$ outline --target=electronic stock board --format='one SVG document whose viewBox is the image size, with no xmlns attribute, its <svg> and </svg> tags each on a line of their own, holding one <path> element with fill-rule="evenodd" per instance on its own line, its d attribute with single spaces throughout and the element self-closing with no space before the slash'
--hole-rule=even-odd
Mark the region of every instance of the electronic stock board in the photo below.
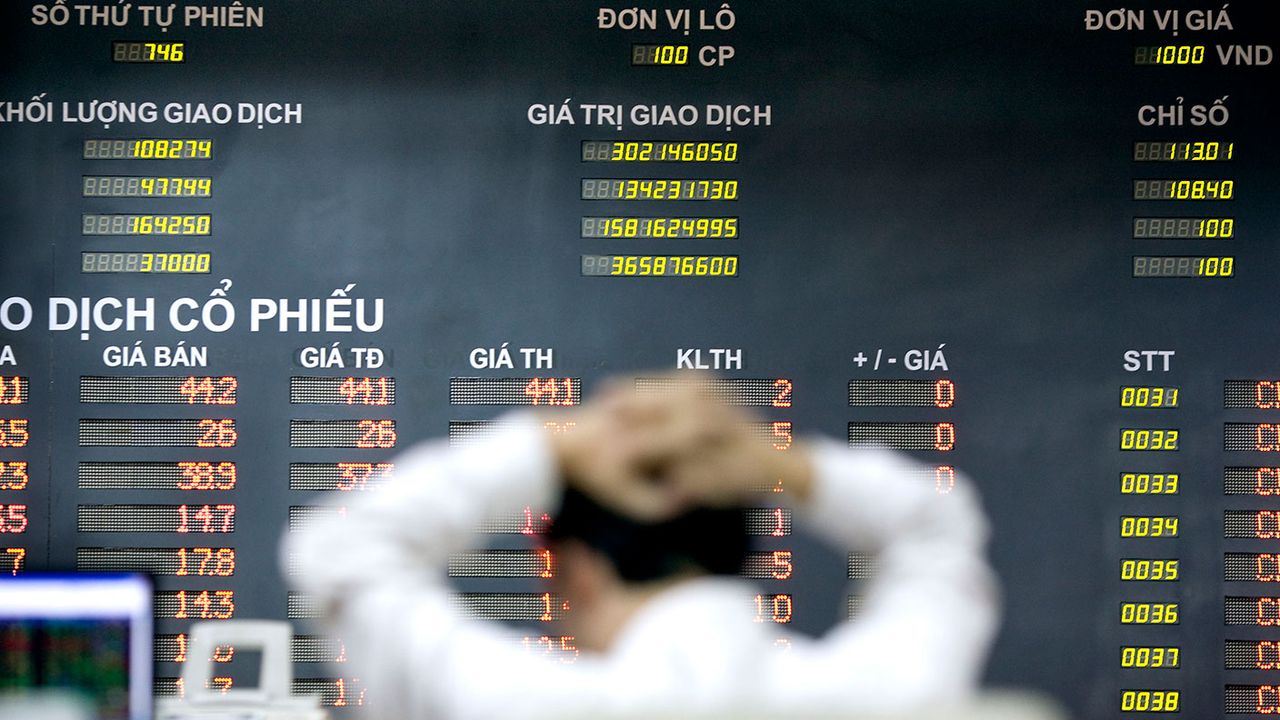
<svg viewBox="0 0 1280 720">
<path fill-rule="evenodd" d="M 913 452 L 944 496 L 959 467 L 979 485 L 994 528 L 991 552 L 1005 587 L 1005 619 L 987 680 L 1049 690 L 1082 717 L 1268 715 L 1280 712 L 1280 346 L 1276 309 L 1275 18 L 1268 3 L 854 2 L 736 3 L 427 2 L 122 4 L 5 2 L 0 128 L 0 571 L 142 569 L 157 576 L 157 695 L 174 695 L 190 621 L 233 617 L 298 619 L 295 690 L 347 709 L 368 700 L 341 647 L 304 621 L 316 612 L 276 565 L 279 534 L 306 524 L 343 525 L 316 500 L 377 490 L 405 445 L 437 435 L 463 444 L 489 431 L 506 406 L 574 406 L 607 376 L 634 377 L 637 392 L 662 391 L 656 371 L 705 370 L 730 401 L 756 409 L 760 439 L 785 453 L 794 437 L 816 433 Z M 856 581 L 874 573 L 874 560 L 819 547 L 763 487 L 753 521 L 760 594 L 743 615 L 813 633 L 858 610 Z M 450 563 L 470 613 L 525 623 L 511 641 L 571 663 L 577 651 L 552 622 L 567 610 L 546 589 L 555 561 L 528 536 L 545 521 L 541 508 L 515 508 L 485 528 L 489 544 Z"/>
</svg>

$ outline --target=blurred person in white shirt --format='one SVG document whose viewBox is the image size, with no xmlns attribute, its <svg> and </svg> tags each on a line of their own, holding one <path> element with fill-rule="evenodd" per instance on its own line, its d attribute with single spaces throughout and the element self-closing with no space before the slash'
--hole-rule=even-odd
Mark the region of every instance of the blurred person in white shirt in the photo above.
<svg viewBox="0 0 1280 720">
<path fill-rule="evenodd" d="M 557 409 L 555 421 L 575 424 L 570 432 L 548 433 L 533 412 L 505 417 L 496 436 L 458 449 L 437 441 L 413 448 L 397 459 L 394 479 L 350 503 L 342 530 L 317 527 L 284 538 L 298 588 L 317 597 L 347 649 L 352 674 L 365 682 L 370 716 L 390 719 L 615 716 L 710 713 L 792 714 L 893 710 L 962 699 L 976 688 L 998 621 L 997 591 L 984 552 L 987 528 L 972 488 L 962 476 L 947 495 L 937 494 L 931 470 L 886 449 L 851 449 L 819 438 L 779 452 L 750 433 L 748 414 L 717 402 L 691 381 L 668 394 L 639 396 L 617 385 L 576 409 Z M 792 634 L 786 647 L 778 647 L 779 626 L 752 622 L 753 586 L 736 576 L 748 547 L 742 509 L 759 489 L 779 484 L 796 514 L 835 548 L 876 553 L 877 571 L 857 620 L 839 623 L 817 640 Z M 448 556 L 476 544 L 483 520 L 527 506 L 550 509 L 557 518 L 548 539 L 557 564 L 553 589 L 569 603 L 562 625 L 584 652 L 574 663 L 562 663 L 524 650 L 503 625 L 466 616 L 452 596 L 446 575 Z"/>
</svg>

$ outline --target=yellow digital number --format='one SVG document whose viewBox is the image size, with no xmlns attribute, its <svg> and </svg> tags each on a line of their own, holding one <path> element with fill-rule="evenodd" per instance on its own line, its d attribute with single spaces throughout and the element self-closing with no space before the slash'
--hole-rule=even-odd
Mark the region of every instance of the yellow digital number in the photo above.
<svg viewBox="0 0 1280 720">
<path fill-rule="evenodd" d="M 1180 699 L 1180 692 L 1176 690 L 1122 690 L 1121 712 L 1178 712 Z"/>
<path fill-rule="evenodd" d="M 1122 560 L 1120 580 L 1125 581 L 1160 581 L 1164 582 L 1177 581 L 1179 576 L 1179 561 L 1175 559 L 1126 559 Z"/>
<path fill-rule="evenodd" d="M 1121 667 L 1126 668 L 1167 669 L 1179 667 L 1180 655 L 1180 648 L 1176 646 L 1161 647 L 1131 646 L 1123 646 L 1122 650 Z"/>
</svg>

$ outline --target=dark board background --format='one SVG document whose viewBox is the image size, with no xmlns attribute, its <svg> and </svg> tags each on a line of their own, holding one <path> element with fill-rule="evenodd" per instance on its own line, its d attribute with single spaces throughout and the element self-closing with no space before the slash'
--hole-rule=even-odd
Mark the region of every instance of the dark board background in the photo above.
<svg viewBox="0 0 1280 720">
<path fill-rule="evenodd" d="M 83 460 L 175 459 L 176 451 L 76 447 L 79 417 L 205 417 L 188 407 L 80 406 L 76 391 L 81 374 L 175 374 L 153 368 L 105 369 L 100 358 L 106 345 L 208 345 L 210 374 L 239 377 L 238 448 L 208 457 L 239 462 L 236 577 L 206 585 L 237 590 L 237 617 L 283 617 L 285 593 L 273 551 L 289 506 L 306 500 L 286 487 L 289 462 L 348 459 L 353 453 L 289 448 L 289 418 L 355 417 L 348 408 L 290 407 L 288 377 L 356 371 L 303 371 L 295 362 L 302 346 L 375 346 L 389 352 L 400 444 L 445 433 L 448 421 L 490 418 L 493 409 L 449 406 L 449 376 L 535 374 L 470 368 L 472 347 L 553 347 L 556 375 L 582 377 L 587 391 L 606 376 L 674 366 L 677 348 L 742 348 L 746 363 L 729 376 L 791 378 L 795 408 L 768 413 L 803 432 L 842 436 L 849 420 L 952 420 L 958 444 L 946 458 L 976 479 L 995 527 L 991 553 L 1005 583 L 1006 617 L 987 680 L 1047 689 L 1084 718 L 1116 716 L 1121 688 L 1179 688 L 1188 718 L 1220 713 L 1223 683 L 1274 683 L 1265 673 L 1222 671 L 1222 639 L 1266 635 L 1221 625 L 1223 594 L 1268 594 L 1259 584 L 1222 585 L 1223 549 L 1268 551 L 1261 541 L 1222 541 L 1219 521 L 1224 507 L 1265 508 L 1261 498 L 1223 498 L 1220 468 L 1267 461 L 1220 450 L 1222 421 L 1267 421 L 1265 411 L 1222 411 L 1223 379 L 1275 377 L 1278 343 L 1273 290 L 1277 188 L 1273 109 L 1275 67 L 1220 67 L 1211 46 L 1275 42 L 1265 3 L 1231 3 L 1232 32 L 1188 33 L 1137 32 L 1085 32 L 1085 4 L 868 2 L 742 4 L 728 33 L 596 30 L 596 5 L 564 2 L 268 3 L 264 28 L 141 28 L 32 26 L 29 3 L 5 4 L 1 100 L 203 102 L 290 102 L 305 106 L 300 126 L 7 123 L 0 127 L 0 297 L 27 297 L 37 309 L 33 327 L 3 333 L 19 362 L 0 371 L 32 378 L 32 446 L 11 456 L 32 463 L 28 568 L 74 566 L 76 546 L 182 544 L 166 537 L 77 534 L 74 505 L 89 502 L 182 502 L 181 493 L 76 490 L 76 464 Z M 771 105 L 769 127 L 531 126 L 529 105 L 571 103 Z M 385 299 L 385 325 L 376 334 L 249 331 L 249 298 L 322 298 L 351 282 L 356 297 Z M 633 175 L 738 178 L 742 197 L 723 213 L 711 203 L 593 203 L 577 199 L 581 177 Z M 733 166 L 587 165 L 577 160 L 584 139 L 737 140 L 743 159 Z M 740 240 L 580 240 L 582 214 L 739 215 Z M 740 278 L 580 278 L 579 254 L 612 252 L 737 253 Z M 47 332 L 47 297 L 156 297 L 155 332 Z M 153 249 L 165 244 L 213 252 L 210 276 L 81 276 L 80 250 Z M 211 200 L 123 200 L 80 198 L 80 176 L 170 170 L 214 176 Z M 951 411 L 849 408 L 844 399 L 851 377 L 951 377 L 959 394 Z M 796 540 L 796 627 L 818 633 L 843 601 L 843 557 Z M 214 235 L 201 239 L 81 237 L 81 212 L 212 212 Z M 161 164 L 80 159 L 86 137 L 213 137 L 214 160 Z M 1232 177 L 1238 197 L 1229 203 L 1140 203 L 1129 200 L 1133 177 Z M 1141 253 L 1234 255 L 1237 276 L 1219 280 L 1133 280 L 1129 258 Z M 1233 215 L 1238 236 L 1228 241 L 1130 239 L 1133 215 Z M 733 44 L 738 55 L 723 68 L 629 68 L 631 42 Z M 240 316 L 231 331 L 176 333 L 163 319 L 173 298 L 205 299 L 224 277 Z M 1230 123 L 1223 128 L 1140 128 L 1136 108 L 1181 97 L 1190 105 L 1229 96 Z M 1233 163 L 1131 163 L 1133 140 L 1218 139 L 1237 143 Z M 173 66 L 111 64 L 111 40 L 184 40 L 189 59 Z M 1116 450 L 1121 426 L 1180 427 L 1183 447 L 1176 455 L 1136 458 Z M 853 357 L 945 345 L 949 372 L 874 371 Z M 1209 45 L 1203 68 L 1133 67 L 1133 45 L 1172 42 Z M 1133 468 L 1182 472 L 1183 491 L 1174 498 L 1121 497 L 1117 475 Z M 1183 607 L 1179 626 L 1122 628 L 1117 619 L 1121 600 L 1174 600 Z M 1184 578 L 1174 585 L 1120 583 L 1120 557 L 1179 557 Z M 1184 667 L 1173 671 L 1120 670 L 1120 644 L 1180 644 Z M 1121 383 L 1179 385 L 1183 400 L 1176 411 L 1120 410 Z M 1180 514 L 1178 540 L 1120 540 L 1120 514 Z M 1121 353 L 1130 349 L 1176 350 L 1170 372 L 1126 373 Z"/>
</svg>

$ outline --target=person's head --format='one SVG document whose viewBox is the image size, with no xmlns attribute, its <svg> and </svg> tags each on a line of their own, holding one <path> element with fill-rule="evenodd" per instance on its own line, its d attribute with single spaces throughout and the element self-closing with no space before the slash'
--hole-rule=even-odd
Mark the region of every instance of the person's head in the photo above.
<svg viewBox="0 0 1280 720">
<path fill-rule="evenodd" d="M 580 491 L 568 487 L 564 493 L 562 506 L 547 532 L 547 539 L 557 562 L 555 577 L 556 590 L 571 603 L 565 626 L 585 648 L 604 649 L 620 625 L 654 593 L 684 579 L 704 575 L 738 575 L 749 548 L 744 508 L 694 507 L 672 518 L 653 523 L 640 522 L 611 511 Z"/>
</svg>

